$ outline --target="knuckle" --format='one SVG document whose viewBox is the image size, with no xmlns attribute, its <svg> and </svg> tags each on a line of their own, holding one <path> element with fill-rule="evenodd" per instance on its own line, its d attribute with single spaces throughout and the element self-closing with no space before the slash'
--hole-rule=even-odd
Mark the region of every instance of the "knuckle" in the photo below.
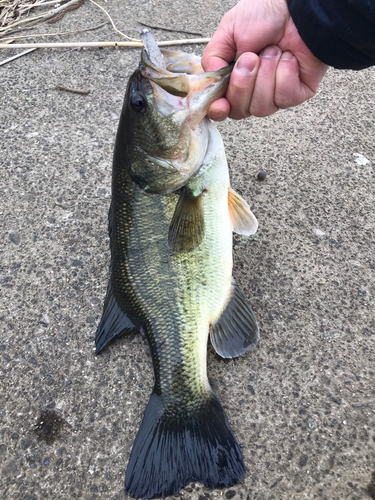
<svg viewBox="0 0 375 500">
<path fill-rule="evenodd" d="M 240 95 L 244 99 L 247 94 L 251 94 L 251 89 L 249 84 L 245 81 L 236 81 L 231 84 L 229 91 L 228 89 L 228 93 L 234 96 L 238 99 Z"/>
<path fill-rule="evenodd" d="M 287 109 L 285 108 L 296 106 L 298 103 L 294 101 L 294 99 L 289 95 L 285 95 L 281 96 L 277 96 L 277 99 L 276 97 L 275 102 L 278 108 L 283 109 Z"/>
<path fill-rule="evenodd" d="M 275 105 L 269 106 L 271 105 L 266 105 L 256 104 L 250 106 L 250 113 L 252 116 L 259 117 L 265 117 L 270 115 L 279 109 Z"/>
<path fill-rule="evenodd" d="M 297 105 L 298 103 L 297 101 L 299 96 L 298 95 L 297 88 L 290 82 L 285 81 L 287 80 L 283 80 L 277 84 L 275 90 L 275 103 L 278 107 L 283 109 Z"/>
<path fill-rule="evenodd" d="M 237 113 L 232 113 L 229 115 L 229 119 L 230 118 L 237 121 L 240 120 L 247 118 L 252 115 L 248 112 L 249 113 L 239 113 L 235 112 Z"/>
</svg>

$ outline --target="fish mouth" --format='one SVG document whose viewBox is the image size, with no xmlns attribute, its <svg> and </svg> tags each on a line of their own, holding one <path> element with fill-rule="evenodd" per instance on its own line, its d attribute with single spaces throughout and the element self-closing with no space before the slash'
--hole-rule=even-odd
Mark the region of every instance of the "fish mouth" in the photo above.
<svg viewBox="0 0 375 500">
<path fill-rule="evenodd" d="M 194 63 L 195 70 L 194 73 L 183 73 L 170 71 L 166 69 L 158 70 L 142 61 L 140 69 L 143 76 L 170 94 L 177 97 L 188 97 L 192 94 L 201 94 L 206 91 L 206 105 L 207 109 L 212 102 L 225 94 L 228 85 L 231 72 L 233 68 L 234 64 L 229 65 L 217 71 L 207 72 L 203 72 L 202 68 Z M 165 61 L 168 63 L 168 54 Z M 209 88 L 211 92 L 207 92 Z"/>
<path fill-rule="evenodd" d="M 199 110 L 200 119 L 204 118 L 211 103 L 224 95 L 227 89 L 234 63 L 215 71 L 209 72 L 204 72 L 199 57 L 194 54 L 159 49 L 157 42 L 146 28 L 142 33 L 144 45 L 141 55 L 140 71 L 143 76 L 163 90 L 171 96 L 186 98 L 186 102 L 182 104 L 194 111 L 195 116 Z M 177 109 L 181 109 L 181 102 L 169 99 Z M 154 97 L 154 102 L 161 98 L 168 100 L 167 96 L 158 95 Z"/>
</svg>

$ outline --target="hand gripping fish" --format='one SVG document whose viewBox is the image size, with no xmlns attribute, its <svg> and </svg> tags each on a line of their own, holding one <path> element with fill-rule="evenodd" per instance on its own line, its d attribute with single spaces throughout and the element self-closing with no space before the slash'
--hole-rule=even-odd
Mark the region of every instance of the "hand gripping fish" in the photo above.
<svg viewBox="0 0 375 500">
<path fill-rule="evenodd" d="M 231 189 L 224 147 L 219 133 L 206 116 L 209 105 L 226 92 L 232 66 L 204 74 L 198 56 L 181 52 L 160 51 L 151 34 L 146 29 L 143 34 L 144 46 L 139 67 L 130 78 L 119 123 L 113 161 L 112 201 L 109 213 L 109 228 L 111 252 L 111 273 L 102 318 L 96 333 L 96 353 L 100 352 L 109 342 L 120 335 L 143 331 L 149 343 L 154 368 L 155 384 L 133 447 L 126 473 L 125 490 L 130 496 L 148 499 L 176 494 L 191 481 L 198 481 L 210 488 L 225 488 L 243 481 L 245 470 L 242 454 L 220 402 L 210 386 L 207 375 L 207 341 L 209 337 L 217 353 L 224 358 L 233 358 L 252 350 L 259 338 L 258 327 L 251 308 L 232 277 L 232 231 L 245 235 L 255 234 L 257 221 L 244 200 Z"/>
</svg>

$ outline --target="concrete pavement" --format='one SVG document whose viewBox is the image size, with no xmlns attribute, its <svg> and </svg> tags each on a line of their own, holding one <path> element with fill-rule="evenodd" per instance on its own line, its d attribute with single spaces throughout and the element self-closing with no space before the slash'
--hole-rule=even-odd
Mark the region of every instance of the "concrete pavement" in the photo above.
<svg viewBox="0 0 375 500">
<path fill-rule="evenodd" d="M 244 483 L 225 491 L 211 491 L 196 483 L 181 491 L 181 498 L 199 500 L 206 498 L 270 499 L 375 499 L 375 139 L 375 68 L 359 72 L 329 70 L 317 96 L 309 102 L 264 119 L 252 118 L 238 122 L 228 120 L 219 126 L 226 147 L 233 188 L 249 201 L 259 221 L 259 234 L 251 241 L 235 236 L 234 274 L 249 300 L 260 323 L 261 341 L 254 351 L 238 360 L 222 361 L 209 346 L 208 369 L 212 384 L 225 408 L 243 452 L 248 472 Z M 94 337 L 107 285 L 109 258 L 107 216 L 111 193 L 111 165 L 114 139 L 127 81 L 138 62 L 139 50 L 87 49 L 79 50 L 38 50 L 0 68 L 1 103 L 0 114 L 0 220 L 1 224 L 0 311 L 1 380 L 0 385 L 0 489 L 5 500 L 124 499 L 123 484 L 127 462 L 153 383 L 152 364 L 145 341 L 139 335 L 117 340 L 96 358 L 94 354 Z M 211 35 L 231 2 L 120 2 L 116 0 L 105 4 L 121 30 L 136 36 L 141 28 L 137 21 Z M 103 12 L 88 3 L 56 24 L 37 28 L 40 32 L 73 30 L 105 22 Z M 97 31 L 62 37 L 61 41 L 118 39 L 109 24 Z M 55 90 L 55 84 L 92 90 L 87 96 Z M 157 39 L 173 39 L 187 35 L 156 31 Z M 268 172 L 263 183 L 255 178 L 261 168 Z M 185 48 L 202 54 L 202 45 Z M 2 50 L 0 60 L 12 54 Z"/>
</svg>

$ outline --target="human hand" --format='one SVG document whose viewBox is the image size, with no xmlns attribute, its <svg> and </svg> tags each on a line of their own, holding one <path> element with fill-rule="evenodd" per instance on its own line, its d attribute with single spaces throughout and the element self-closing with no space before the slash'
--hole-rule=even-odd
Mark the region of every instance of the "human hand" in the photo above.
<svg viewBox="0 0 375 500">
<path fill-rule="evenodd" d="M 316 58 L 301 39 L 289 13 L 286 0 L 242 0 L 223 17 L 217 30 L 208 44 L 202 56 L 202 65 L 205 71 L 214 71 L 236 60 L 226 95 L 211 105 L 208 114 L 209 118 L 220 121 L 226 118 L 241 119 L 249 116 L 266 117 L 279 109 L 298 105 L 314 96 L 328 67 Z"/>
</svg>

